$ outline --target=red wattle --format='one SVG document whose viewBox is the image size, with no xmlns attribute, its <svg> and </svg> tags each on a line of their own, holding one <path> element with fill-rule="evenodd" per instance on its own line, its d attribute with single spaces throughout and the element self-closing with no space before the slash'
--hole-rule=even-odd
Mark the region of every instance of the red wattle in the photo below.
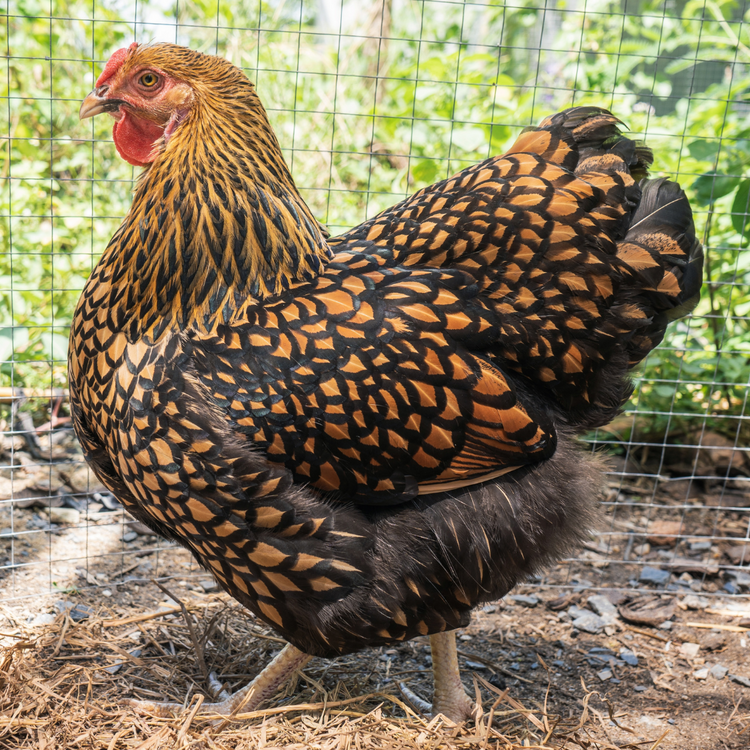
<svg viewBox="0 0 750 750">
<path fill-rule="evenodd" d="M 122 118 L 113 125 L 113 138 L 118 152 L 123 159 L 134 166 L 147 166 L 153 159 L 152 153 L 155 143 L 163 134 L 163 128 L 148 120 L 134 117 L 126 111 L 122 111 Z"/>
</svg>

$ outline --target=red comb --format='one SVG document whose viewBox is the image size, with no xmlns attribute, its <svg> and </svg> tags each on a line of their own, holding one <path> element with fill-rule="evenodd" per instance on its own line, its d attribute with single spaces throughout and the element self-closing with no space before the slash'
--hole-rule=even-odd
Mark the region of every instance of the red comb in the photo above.
<svg viewBox="0 0 750 750">
<path fill-rule="evenodd" d="M 96 82 L 95 87 L 101 86 L 114 75 L 130 52 L 138 47 L 138 43 L 134 42 L 128 47 L 120 49 L 113 53 Z"/>
</svg>

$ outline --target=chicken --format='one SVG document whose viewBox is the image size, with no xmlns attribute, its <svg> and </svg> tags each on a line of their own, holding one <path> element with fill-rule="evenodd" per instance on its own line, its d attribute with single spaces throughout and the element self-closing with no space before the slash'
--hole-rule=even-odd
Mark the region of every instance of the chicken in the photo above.
<svg viewBox="0 0 750 750">
<path fill-rule="evenodd" d="M 599 459 L 576 445 L 576 435 L 611 421 L 631 394 L 628 372 L 660 342 L 668 323 L 694 308 L 701 284 L 702 258 L 686 196 L 673 181 L 644 181 L 651 151 L 620 134 L 616 118 L 596 106 L 569 109 L 524 132 L 506 155 L 486 160 L 419 192 L 338 238 L 330 238 L 299 195 L 253 85 L 229 62 L 169 44 L 135 45 L 114 53 L 81 109 L 81 119 L 108 111 L 115 119 L 113 137 L 121 157 L 143 167 L 131 208 L 86 284 L 72 323 L 69 372 L 74 427 L 94 472 L 139 521 L 190 550 L 226 591 L 290 642 L 249 687 L 210 709 L 224 713 L 257 706 L 312 655 L 328 657 L 430 635 L 435 667 L 435 710 L 461 720 L 472 710 L 458 675 L 454 630 L 467 624 L 472 607 L 504 596 L 518 581 L 565 554 L 590 528 L 601 478 Z M 146 708 L 168 711 L 180 706 L 146 704 Z"/>
</svg>

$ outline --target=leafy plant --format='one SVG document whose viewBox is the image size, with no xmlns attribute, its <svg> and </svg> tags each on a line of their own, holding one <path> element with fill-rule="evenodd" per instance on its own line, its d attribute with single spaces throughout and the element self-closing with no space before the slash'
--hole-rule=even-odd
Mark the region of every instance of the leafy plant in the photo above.
<svg viewBox="0 0 750 750">
<path fill-rule="evenodd" d="M 133 40 L 168 39 L 229 58 L 255 80 L 302 192 L 316 214 L 335 232 L 343 231 L 419 188 L 506 148 L 524 127 L 567 105 L 591 103 L 608 106 L 655 149 L 657 174 L 674 175 L 688 191 L 707 256 L 705 293 L 694 316 L 675 327 L 640 370 L 632 408 L 636 416 L 617 438 L 632 437 L 632 424 L 649 435 L 685 432 L 698 423 L 734 436 L 742 422 L 750 365 L 750 253 L 745 252 L 750 234 L 750 130 L 746 100 L 750 82 L 750 42 L 745 31 L 750 14 L 735 0 L 665 4 L 662 0 L 627 0 L 627 4 L 606 0 L 585 13 L 560 3 L 541 10 L 532 0 L 490 1 L 486 5 L 433 2 L 394 4 L 389 0 L 373 0 L 370 7 L 348 0 L 332 18 L 328 2 L 181 0 L 170 8 L 155 0 L 139 1 L 137 19 L 123 1 L 58 1 L 51 20 L 48 0 L 17 0 L 0 33 L 7 53 L 0 82 L 7 106 L 2 127 L 9 137 L 0 153 L 0 366 L 0 385 L 64 385 L 67 330 L 84 280 L 128 207 L 134 170 L 117 158 L 105 118 L 78 123 L 77 107 L 111 52 Z"/>
</svg>

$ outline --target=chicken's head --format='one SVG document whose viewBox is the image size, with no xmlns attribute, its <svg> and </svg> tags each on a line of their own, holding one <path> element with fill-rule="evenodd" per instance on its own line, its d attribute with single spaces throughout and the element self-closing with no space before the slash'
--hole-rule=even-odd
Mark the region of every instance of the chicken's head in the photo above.
<svg viewBox="0 0 750 750">
<path fill-rule="evenodd" d="M 147 166 L 155 159 L 161 142 L 166 142 L 189 112 L 193 101 L 193 89 L 188 83 L 153 63 L 153 56 L 148 54 L 151 48 L 132 43 L 128 48 L 120 49 L 113 54 L 96 82 L 94 90 L 83 100 L 78 116 L 83 119 L 105 112 L 114 116 L 113 138 L 120 156 L 132 165 Z"/>
</svg>

